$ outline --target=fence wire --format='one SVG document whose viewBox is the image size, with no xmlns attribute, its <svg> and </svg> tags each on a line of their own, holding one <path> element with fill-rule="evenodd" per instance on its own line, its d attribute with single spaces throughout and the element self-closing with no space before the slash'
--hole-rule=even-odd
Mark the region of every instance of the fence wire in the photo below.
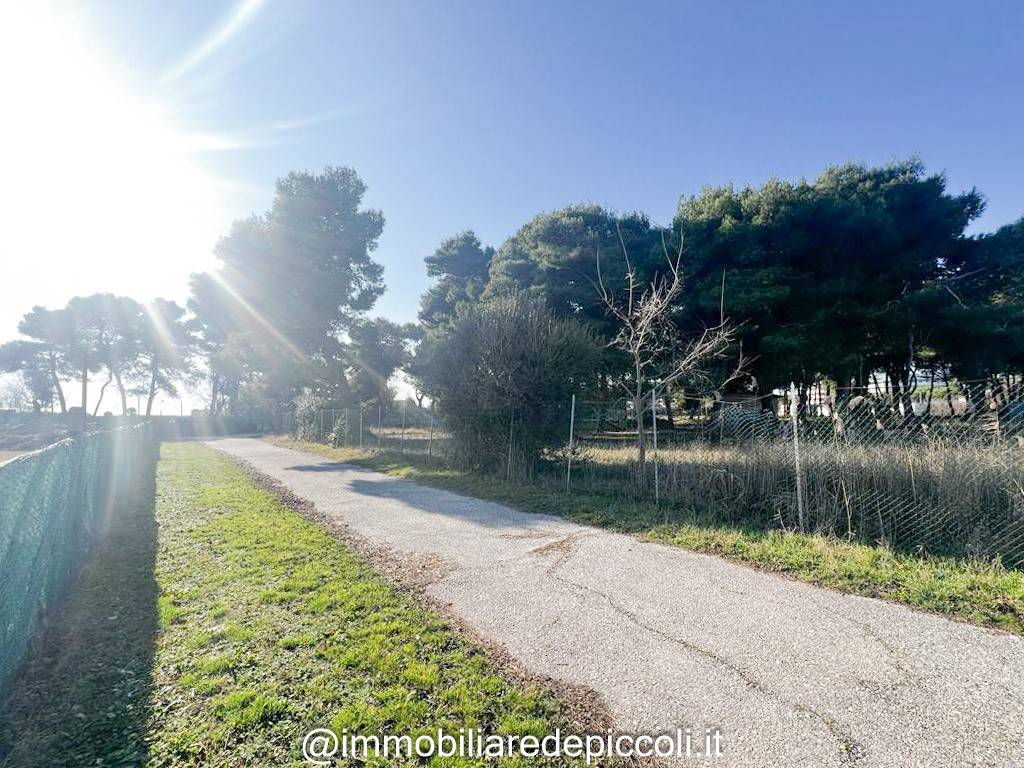
<svg viewBox="0 0 1024 768">
<path fill-rule="evenodd" d="M 393 403 L 386 408 L 375 405 L 318 409 L 308 414 L 305 419 L 292 416 L 284 421 L 285 431 L 303 440 L 325 443 L 338 447 L 350 447 L 373 451 L 406 453 L 428 457 L 443 457 L 448 436 L 440 428 L 440 421 L 436 419 L 433 409 L 410 400 Z"/>
<path fill-rule="evenodd" d="M 1008 567 L 1024 565 L 1024 404 L 1001 396 L 997 389 L 976 387 L 975 398 L 946 389 L 908 397 L 862 389 L 813 388 L 723 401 L 712 397 L 659 399 L 642 414 L 649 471 L 638 476 L 637 428 L 631 403 L 622 400 L 581 404 L 575 417 L 581 428 L 575 438 L 583 453 L 575 462 L 594 478 L 613 478 L 651 488 L 651 494 L 727 523 L 818 532 L 864 542 L 883 542 L 902 549 L 987 559 L 999 557 Z M 653 450 L 655 423 L 659 449 Z"/>
<path fill-rule="evenodd" d="M 825 534 L 863 543 L 882 543 L 904 550 L 992 560 L 999 557 L 1007 567 L 1024 566 L 1024 404 L 1011 386 L 987 381 L 935 385 L 902 395 L 884 386 L 850 389 L 818 385 L 758 396 L 689 396 L 647 392 L 642 398 L 639 418 L 644 460 L 638 442 L 638 421 L 631 399 L 575 400 L 565 408 L 565 445 L 526 467 L 516 464 L 510 443 L 505 477 L 560 490 L 606 493 L 653 500 L 665 507 L 718 523 Z M 300 438 L 444 459 L 448 438 L 432 410 L 407 400 L 379 413 L 375 408 L 322 410 Z"/>
<path fill-rule="evenodd" d="M 131 503 L 152 482 L 159 447 L 151 424 L 140 425 L 63 440 L 42 450 L 17 457 L 0 465 L 0 654 L 0 690 L 8 683 L 20 664 L 35 633 L 39 618 L 59 601 L 95 543 L 103 537 L 116 504 Z"/>
</svg>

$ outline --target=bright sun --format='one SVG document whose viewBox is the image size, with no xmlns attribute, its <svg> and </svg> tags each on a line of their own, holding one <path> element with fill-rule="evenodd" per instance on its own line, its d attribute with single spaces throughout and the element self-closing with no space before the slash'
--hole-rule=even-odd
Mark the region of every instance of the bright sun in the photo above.
<svg viewBox="0 0 1024 768">
<path fill-rule="evenodd" d="M 169 292 L 168 298 L 182 298 L 188 272 L 209 264 L 211 247 L 226 224 L 217 182 L 198 163 L 196 138 L 176 124 L 169 106 L 154 96 L 133 92 L 125 66 L 105 57 L 85 15 L 86 4 L 48 5 L 36 2 L 5 3 L 0 13 L 0 92 L 3 96 L 3 116 L 0 120 L 0 209 L 4 214 L 0 234 L 0 303 L 5 335 L 11 331 L 9 315 L 20 315 L 34 303 L 62 303 L 72 294 L 106 290 L 148 298 Z"/>
</svg>

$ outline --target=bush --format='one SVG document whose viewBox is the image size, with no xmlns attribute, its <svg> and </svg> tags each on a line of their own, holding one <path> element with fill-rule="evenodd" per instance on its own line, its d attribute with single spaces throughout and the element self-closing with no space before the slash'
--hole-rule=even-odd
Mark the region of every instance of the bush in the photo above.
<svg viewBox="0 0 1024 768">
<path fill-rule="evenodd" d="M 344 410 L 337 414 L 333 421 L 333 426 L 327 438 L 327 443 L 333 447 L 343 447 L 351 442 L 350 438 L 351 434 L 350 427 L 348 420 L 348 411 Z"/>
<path fill-rule="evenodd" d="M 546 447 L 559 446 L 567 439 L 569 399 L 594 381 L 599 346 L 595 337 L 580 321 L 558 317 L 539 300 L 518 294 L 465 308 L 443 336 L 425 341 L 422 374 L 425 390 L 432 397 L 453 440 L 448 458 L 461 465 L 477 468 L 492 468 L 504 462 L 508 454 L 510 427 L 515 455 L 530 465 Z"/>
<path fill-rule="evenodd" d="M 324 406 L 322 398 L 307 387 L 295 399 L 294 403 L 295 409 L 295 436 L 300 440 L 312 441 L 320 439 L 320 412 Z"/>
</svg>

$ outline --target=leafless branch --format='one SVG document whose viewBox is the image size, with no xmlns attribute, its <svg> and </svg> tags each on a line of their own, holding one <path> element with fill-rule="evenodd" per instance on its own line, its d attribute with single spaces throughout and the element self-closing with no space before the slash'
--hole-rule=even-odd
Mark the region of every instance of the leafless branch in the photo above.
<svg viewBox="0 0 1024 768">
<path fill-rule="evenodd" d="M 616 223 L 616 231 L 626 266 L 625 296 L 616 296 L 605 284 L 602 270 L 600 249 L 597 253 L 597 288 L 608 314 L 619 322 L 620 329 L 610 345 L 618 347 L 628 354 L 632 363 L 632 379 L 621 382 L 632 400 L 638 420 L 638 443 L 643 463 L 643 433 L 639 425 L 640 415 L 645 407 L 644 389 L 646 382 L 656 382 L 656 387 L 664 389 L 681 380 L 711 379 L 706 370 L 712 361 L 723 359 L 735 336 L 735 327 L 724 317 L 724 302 L 719 325 L 704 328 L 700 334 L 687 338 L 680 330 L 673 317 L 684 288 L 682 261 L 684 253 L 684 242 L 681 230 L 679 249 L 671 255 L 663 231 L 661 238 L 667 269 L 656 274 L 641 292 L 636 268 L 630 259 L 620 226 Z M 737 380 L 744 373 L 747 363 L 741 352 L 735 370 L 726 378 L 726 383 Z"/>
</svg>

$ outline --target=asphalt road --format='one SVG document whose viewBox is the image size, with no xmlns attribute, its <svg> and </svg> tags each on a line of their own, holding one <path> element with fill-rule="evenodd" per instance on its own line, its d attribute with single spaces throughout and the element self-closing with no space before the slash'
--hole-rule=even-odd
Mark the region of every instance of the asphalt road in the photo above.
<svg viewBox="0 0 1024 768">
<path fill-rule="evenodd" d="M 840 594 L 702 555 L 434 489 L 250 439 L 224 439 L 210 445 L 247 461 L 371 541 L 401 553 L 430 555 L 446 562 L 443 574 L 425 589 L 431 598 L 448 606 L 482 637 L 501 646 L 533 672 L 597 691 L 624 732 L 658 733 L 684 726 L 701 735 L 708 726 L 721 729 L 723 757 L 688 761 L 692 765 L 920 768 L 1024 766 L 1024 638 L 959 623 L 881 601 Z"/>
</svg>

